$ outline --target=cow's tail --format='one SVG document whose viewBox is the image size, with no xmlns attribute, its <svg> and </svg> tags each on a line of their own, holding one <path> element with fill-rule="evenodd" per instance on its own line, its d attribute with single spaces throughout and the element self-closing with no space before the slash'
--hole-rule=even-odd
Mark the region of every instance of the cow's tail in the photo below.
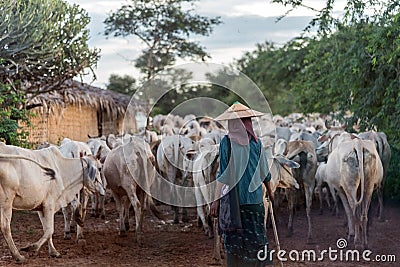
<svg viewBox="0 0 400 267">
<path fill-rule="evenodd" d="M 358 139 L 356 139 L 355 142 L 355 148 L 357 155 L 359 163 L 359 172 L 361 188 L 360 199 L 355 202 L 356 206 L 360 205 L 362 201 L 364 196 L 365 182 L 364 167 L 363 158 L 363 150 L 362 141 Z"/>
<path fill-rule="evenodd" d="M 55 171 L 52 169 L 43 165 L 40 163 L 34 160 L 24 156 L 19 155 L 7 154 L 0 154 L 0 158 L 9 159 L 20 159 L 30 161 L 34 163 L 44 170 L 46 175 L 50 176 L 52 178 L 50 179 L 55 179 Z"/>
</svg>

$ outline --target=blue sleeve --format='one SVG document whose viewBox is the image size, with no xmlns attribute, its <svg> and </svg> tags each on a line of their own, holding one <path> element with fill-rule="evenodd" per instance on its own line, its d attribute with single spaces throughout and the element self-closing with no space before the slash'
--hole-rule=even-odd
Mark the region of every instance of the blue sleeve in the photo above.
<svg viewBox="0 0 400 267">
<path fill-rule="evenodd" d="M 269 182 L 271 179 L 271 174 L 269 170 L 268 162 L 267 158 L 266 153 L 262 145 L 261 140 L 259 140 L 260 150 L 261 151 L 260 156 L 260 162 L 259 160 L 260 168 L 260 176 L 263 182 Z"/>
<path fill-rule="evenodd" d="M 229 162 L 229 158 L 228 151 L 229 151 L 228 146 L 228 141 L 226 136 L 221 140 L 219 150 L 219 156 L 220 160 L 218 173 L 217 177 L 217 181 L 222 182 L 220 183 L 228 184 L 229 180 L 229 176 L 227 171 L 226 170 Z"/>
</svg>

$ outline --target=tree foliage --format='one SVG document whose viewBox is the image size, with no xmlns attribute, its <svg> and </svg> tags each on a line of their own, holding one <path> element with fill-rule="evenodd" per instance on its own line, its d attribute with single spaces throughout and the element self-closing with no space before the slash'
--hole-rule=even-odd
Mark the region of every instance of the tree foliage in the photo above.
<svg viewBox="0 0 400 267">
<path fill-rule="evenodd" d="M 29 125 L 29 114 L 27 110 L 23 108 L 25 101 L 23 93 L 18 92 L 9 85 L 7 85 L 0 83 L 0 141 L 5 143 L 9 145 L 14 145 L 26 147 L 30 147 L 26 139 L 28 133 L 23 128 L 20 123 L 27 125 Z"/>
<path fill-rule="evenodd" d="M 12 145 L 29 146 L 26 140 L 27 134 L 20 125 L 29 125 L 30 113 L 26 110 L 33 107 L 26 104 L 28 100 L 41 93 L 59 89 L 62 82 L 84 73 L 85 68 L 92 68 L 99 58 L 99 51 L 88 47 L 89 32 L 86 27 L 90 20 L 87 12 L 75 5 L 70 5 L 61 0 L 39 0 L 35 1 L 15 0 L 3 0 L 0 6 L 0 133 L 0 140 Z"/>
<path fill-rule="evenodd" d="M 174 63 L 177 58 L 198 58 L 203 60 L 209 56 L 200 44 L 190 39 L 194 35 L 207 36 L 212 32 L 213 26 L 221 23 L 219 17 L 210 18 L 196 14 L 193 2 L 197 0 L 131 0 L 131 4 L 124 5 L 116 11 L 110 14 L 108 18 L 103 22 L 106 24 L 105 36 L 120 36 L 125 37 L 133 35 L 139 38 L 146 46 L 142 53 L 136 60 L 136 67 L 140 68 L 142 72 L 146 74 L 148 80 L 151 77 L 157 72 Z"/>
<path fill-rule="evenodd" d="M 61 0 L 39 0 L 35 1 L 15 0 L 4 0 L 0 6 L 0 30 L 1 34 L 0 41 L 0 58 L 4 58 L 0 66 L 0 80 L 13 86 L 18 86 L 30 96 L 40 93 L 57 89 L 59 84 L 66 80 L 74 77 L 78 74 L 82 74 L 85 68 L 92 68 L 99 58 L 99 50 L 88 48 L 89 31 L 86 27 L 90 20 L 87 12 L 75 5 L 70 5 Z"/>
<path fill-rule="evenodd" d="M 137 85 L 136 84 L 136 80 L 134 77 L 127 75 L 122 76 L 115 74 L 111 74 L 109 78 L 109 81 L 107 85 L 107 89 L 116 92 L 129 95 L 133 95 L 135 93 Z"/>
<path fill-rule="evenodd" d="M 241 71 L 256 83 L 265 96 L 268 101 L 272 111 L 284 115 L 292 112 L 297 111 L 297 105 L 291 91 L 288 89 L 296 74 L 301 70 L 305 49 L 302 49 L 302 42 L 292 41 L 281 47 L 277 47 L 275 44 L 267 42 L 263 44 L 257 44 L 256 50 L 244 54 L 235 64 Z"/>
<path fill-rule="evenodd" d="M 316 26 L 318 30 L 308 37 L 300 36 L 281 47 L 276 47 L 270 44 L 259 45 L 255 51 L 246 54 L 238 62 L 240 69 L 257 83 L 270 101 L 273 112 L 285 114 L 285 108 L 288 112 L 297 111 L 309 113 L 314 112 L 324 113 L 339 112 L 339 118 L 349 114 L 345 119 L 349 120 L 349 124 L 356 123 L 360 124 L 361 130 L 372 129 L 385 132 L 388 136 L 390 142 L 395 145 L 400 145 L 400 137 L 397 130 L 400 126 L 400 78 L 400 59 L 399 0 L 392 0 L 384 2 L 376 1 L 348 0 L 342 17 L 333 17 L 333 8 L 335 1 L 327 0 L 325 7 L 317 12 L 317 16 L 310 21 L 310 26 L 306 30 Z M 285 0 L 275 1 L 296 8 L 303 5 L 303 1 Z M 374 11 L 372 15 L 367 10 Z"/>
</svg>

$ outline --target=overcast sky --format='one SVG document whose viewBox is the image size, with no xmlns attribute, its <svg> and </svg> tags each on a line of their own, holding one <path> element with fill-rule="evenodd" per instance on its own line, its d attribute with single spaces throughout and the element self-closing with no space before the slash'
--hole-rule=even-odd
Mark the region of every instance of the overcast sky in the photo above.
<svg viewBox="0 0 400 267">
<path fill-rule="evenodd" d="M 242 56 L 244 52 L 254 50 L 256 44 L 268 41 L 279 44 L 283 44 L 300 33 L 308 24 L 314 14 L 307 9 L 297 9 L 282 20 L 276 23 L 276 18 L 286 12 L 287 8 L 277 4 L 273 4 L 268 0 L 201 0 L 196 3 L 196 11 L 201 15 L 210 16 L 221 16 L 222 24 L 215 26 L 212 34 L 208 37 L 193 38 L 199 41 L 201 45 L 205 46 L 207 51 L 212 57 L 209 62 L 224 64 L 228 64 Z M 106 39 L 104 35 L 104 20 L 111 12 L 115 11 L 128 1 L 110 0 L 67 0 L 67 2 L 77 4 L 88 11 L 91 21 L 89 25 L 91 36 L 89 43 L 90 47 L 95 47 L 101 49 L 101 58 L 95 70 L 97 79 L 92 85 L 104 88 L 111 74 L 128 75 L 138 78 L 140 73 L 134 68 L 132 60 L 138 57 L 144 46 L 134 37 L 127 39 L 114 37 Z M 322 8 L 326 0 L 306 0 L 303 2 L 315 8 Z M 344 9 L 340 1 L 334 8 L 339 12 Z M 93 79 L 90 75 L 83 79 L 89 83 Z"/>
</svg>

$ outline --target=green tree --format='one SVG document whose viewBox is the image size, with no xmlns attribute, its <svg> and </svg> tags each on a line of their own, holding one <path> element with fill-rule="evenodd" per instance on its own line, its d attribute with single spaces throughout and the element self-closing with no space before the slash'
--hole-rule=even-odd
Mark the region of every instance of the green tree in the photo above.
<svg viewBox="0 0 400 267">
<path fill-rule="evenodd" d="M 89 31 L 86 27 L 90 21 L 87 12 L 75 5 L 70 5 L 61 0 L 39 0 L 35 1 L 15 0 L 3 0 L 0 6 L 0 95 L 0 139 L 8 144 L 27 146 L 25 139 L 28 134 L 21 129 L 22 124 L 29 125 L 29 110 L 35 106 L 27 104 L 29 100 L 39 94 L 59 89 L 63 82 L 85 72 L 86 69 L 95 66 L 99 57 L 99 50 L 88 48 Z"/>
<path fill-rule="evenodd" d="M 120 36 L 124 37 L 133 35 L 139 38 L 146 47 L 141 54 L 136 60 L 136 65 L 142 72 L 146 74 L 146 80 L 167 66 L 173 64 L 177 58 L 198 58 L 203 60 L 210 56 L 205 52 L 205 48 L 198 43 L 189 39 L 194 35 L 207 36 L 212 32 L 213 26 L 221 23 L 219 17 L 210 18 L 195 14 L 194 0 L 131 0 L 131 4 L 124 5 L 116 11 L 112 13 L 103 21 L 106 25 L 105 36 Z"/>
<path fill-rule="evenodd" d="M 111 74 L 109 78 L 109 81 L 107 85 L 107 89 L 116 92 L 129 95 L 133 95 L 135 93 L 136 89 L 136 79 L 131 76 L 127 75 L 122 76 L 115 74 Z"/>
<path fill-rule="evenodd" d="M 0 56 L 3 60 L 0 65 L 0 80 L 26 92 L 26 96 L 30 98 L 38 94 L 58 89 L 60 84 L 66 80 L 71 79 L 79 74 L 83 74 L 85 69 L 94 67 L 99 58 L 99 50 L 88 48 L 89 31 L 86 27 L 90 20 L 87 12 L 76 5 L 70 5 L 61 0 L 39 0 L 35 1 L 15 0 L 3 0 L 0 9 L 0 31 L 2 35 L 0 39 Z"/>
<path fill-rule="evenodd" d="M 9 145 L 14 145 L 26 147 L 30 147 L 27 141 L 26 142 L 27 133 L 21 125 L 20 123 L 24 123 L 25 125 L 29 125 L 29 114 L 27 110 L 21 107 L 25 106 L 25 101 L 23 93 L 19 93 L 14 90 L 11 86 L 0 83 L 0 141 L 4 142 Z"/>
<path fill-rule="evenodd" d="M 235 62 L 237 68 L 254 81 L 263 93 L 268 101 L 270 105 L 272 112 L 284 115 L 299 110 L 290 90 L 290 84 L 296 76 L 302 69 L 302 64 L 306 52 L 303 39 L 295 39 L 280 47 L 268 42 L 256 45 L 256 50 L 250 52 L 246 52 L 240 59 Z"/>
</svg>

